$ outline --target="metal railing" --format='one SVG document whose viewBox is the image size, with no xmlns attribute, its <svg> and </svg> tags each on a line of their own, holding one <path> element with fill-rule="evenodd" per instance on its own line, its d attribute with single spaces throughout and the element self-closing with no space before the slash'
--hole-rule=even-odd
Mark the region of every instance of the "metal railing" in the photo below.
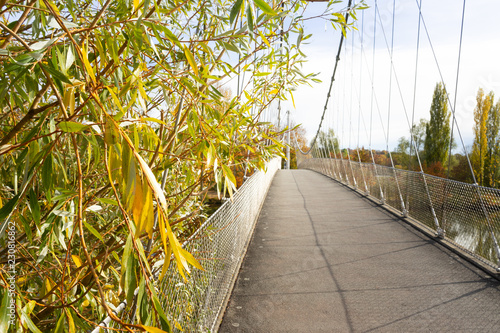
<svg viewBox="0 0 500 333">
<path fill-rule="evenodd" d="M 202 226 L 186 244 L 186 249 L 198 259 L 205 271 L 193 270 L 188 282 L 184 282 L 173 266 L 166 275 L 160 288 L 164 297 L 162 305 L 175 331 L 181 328 L 185 332 L 213 332 L 217 330 L 225 304 L 230 293 L 258 217 L 259 212 L 276 171 L 281 167 L 281 159 L 274 159 L 267 164 L 267 172 L 258 171 L 248 178 L 234 195 L 232 200 L 226 201 Z"/>
<path fill-rule="evenodd" d="M 303 161 L 298 168 L 313 170 L 326 175 L 366 194 L 406 216 L 414 219 L 435 231 L 437 236 L 443 237 L 454 245 L 460 248 L 487 265 L 499 271 L 500 253 L 497 240 L 500 239 L 500 190 L 446 179 L 418 172 L 410 171 L 368 163 L 363 163 L 339 159 L 317 158 L 310 158 Z"/>
<path fill-rule="evenodd" d="M 256 170 L 233 195 L 232 200 L 226 200 L 183 245 L 201 264 L 205 270 L 192 269 L 191 274 L 186 281 L 180 276 L 175 265 L 171 265 L 161 282 L 155 281 L 155 287 L 160 299 L 162 308 L 167 316 L 174 332 L 216 332 L 223 315 L 225 306 L 235 281 L 240 266 L 248 245 L 262 205 L 275 173 L 281 166 L 281 158 L 275 158 L 266 164 L 266 172 Z M 111 320 L 108 316 L 101 322 L 101 326 L 107 327 Z M 125 301 L 120 304 L 120 311 L 127 306 Z M 93 332 L 99 332 L 99 326 Z"/>
</svg>

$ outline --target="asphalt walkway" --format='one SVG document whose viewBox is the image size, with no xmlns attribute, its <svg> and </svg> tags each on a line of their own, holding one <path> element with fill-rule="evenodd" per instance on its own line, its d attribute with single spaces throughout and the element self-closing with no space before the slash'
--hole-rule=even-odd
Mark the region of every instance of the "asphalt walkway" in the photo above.
<svg viewBox="0 0 500 333">
<path fill-rule="evenodd" d="M 276 175 L 265 202 L 222 323 L 219 332 L 459 332 L 500 332 L 500 285 L 498 281 L 446 249 L 374 203 L 325 176 L 306 170 L 280 170 Z"/>
</svg>

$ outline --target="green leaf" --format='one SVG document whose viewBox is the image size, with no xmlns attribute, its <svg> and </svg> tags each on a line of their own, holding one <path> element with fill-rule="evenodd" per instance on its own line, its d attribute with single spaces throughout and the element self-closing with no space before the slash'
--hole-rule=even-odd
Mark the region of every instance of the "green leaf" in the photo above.
<svg viewBox="0 0 500 333">
<path fill-rule="evenodd" d="M 193 55 L 187 46 L 184 46 L 184 52 L 186 56 L 186 58 L 189 64 L 195 73 L 196 77 L 197 76 L 199 75 L 198 71 L 198 68 Z"/>
<path fill-rule="evenodd" d="M 64 324 L 66 316 L 65 316 L 61 314 L 56 326 L 56 327 L 53 332 L 56 333 L 63 333 L 65 328 L 65 326 Z"/>
<path fill-rule="evenodd" d="M 225 165 L 222 165 L 223 170 L 226 177 L 235 185 L 236 185 L 236 181 L 235 177 L 233 173 L 229 167 Z"/>
<path fill-rule="evenodd" d="M 105 198 L 97 198 L 96 200 L 100 202 L 105 204 L 109 204 L 117 206 L 118 204 L 116 200 L 115 199 Z"/>
<path fill-rule="evenodd" d="M 241 54 L 243 53 L 241 51 L 235 44 L 222 41 L 219 42 L 224 46 L 224 48 L 230 51 L 231 51 Z"/>
<path fill-rule="evenodd" d="M 238 14 L 241 9 L 241 8 L 243 1 L 244 0 L 237 0 L 233 6 L 230 13 L 230 23 L 232 24 Z"/>
<path fill-rule="evenodd" d="M 138 305 L 136 310 L 136 314 L 138 318 L 139 318 L 141 323 L 145 323 L 147 319 L 147 311 L 143 311 L 143 307 L 144 303 L 146 303 L 144 298 L 145 288 L 145 281 L 144 276 L 141 276 L 136 301 Z"/>
<path fill-rule="evenodd" d="M 152 296 L 154 308 L 155 308 L 160 318 L 159 317 L 162 328 L 162 329 L 167 330 L 168 333 L 172 332 L 171 329 L 168 319 L 163 310 L 158 299 L 158 297 L 154 291 L 152 289 Z"/>
<path fill-rule="evenodd" d="M 134 295 L 134 292 L 137 286 L 136 273 L 136 260 L 134 256 L 132 242 L 133 242 L 131 234 L 127 239 L 123 254 L 122 260 L 121 277 L 120 282 L 122 287 L 125 292 L 128 304 L 131 301 Z"/>
<path fill-rule="evenodd" d="M 80 132 L 85 129 L 89 127 L 89 125 L 86 125 L 79 123 L 68 121 L 63 121 L 58 124 L 58 125 L 60 129 L 64 132 L 74 133 L 75 132 Z"/>
<path fill-rule="evenodd" d="M 32 233 L 30 223 L 23 215 L 19 215 L 20 220 L 23 225 L 24 230 L 26 233 L 26 235 L 30 243 L 32 242 Z"/>
<path fill-rule="evenodd" d="M 83 221 L 84 224 L 87 229 L 97 238 L 103 242 L 104 242 L 103 238 L 102 237 L 99 233 L 98 231 L 85 221 Z"/>
<path fill-rule="evenodd" d="M 8 332 L 9 322 L 9 313 L 8 304 L 11 299 L 11 297 L 5 288 L 4 290 L 0 308 L 0 332 Z"/>
<path fill-rule="evenodd" d="M 42 166 L 42 185 L 45 191 L 45 192 L 49 192 L 52 187 L 53 178 L 52 171 L 52 163 L 53 165 L 52 155 L 48 155 L 44 162 Z"/>
<path fill-rule="evenodd" d="M 36 333 L 42 333 L 36 326 L 33 322 L 28 314 L 26 313 L 28 310 L 30 303 L 28 303 L 24 308 L 20 310 L 20 312 L 21 318 L 25 325 L 22 325 L 26 327 L 27 326 L 31 332 Z M 29 302 L 33 302 L 35 301 L 31 301 Z"/>
<path fill-rule="evenodd" d="M 53 77 L 54 78 L 58 80 L 66 83 L 71 85 L 72 83 L 64 74 L 54 68 L 53 67 L 44 65 L 40 62 L 39 64 L 50 73 Z"/>
<path fill-rule="evenodd" d="M 40 208 L 37 197 L 33 190 L 34 189 L 30 189 L 29 195 L 30 211 L 31 209 L 32 216 L 35 222 L 38 224 L 40 223 Z"/>
<path fill-rule="evenodd" d="M 247 25 L 250 35 L 253 35 L 254 26 L 254 22 L 253 9 L 251 4 L 250 1 L 247 5 L 246 11 L 247 15 Z"/>
<path fill-rule="evenodd" d="M 9 223 L 9 219 L 6 218 L 9 217 L 13 210 L 16 206 L 19 199 L 19 194 L 15 196 L 10 200 L 1 208 L 0 209 L 0 221 L 2 221 L 0 227 L 0 238 L 2 238 L 3 234 L 5 231 Z"/>
<path fill-rule="evenodd" d="M 253 0 L 255 5 L 262 10 L 265 14 L 272 15 L 277 15 L 277 13 L 263 0 Z"/>
<path fill-rule="evenodd" d="M 136 162 L 134 158 L 133 153 L 124 138 L 122 146 L 122 170 L 124 186 L 122 186 L 123 197 L 124 201 L 124 205 L 128 211 L 132 206 L 135 193 L 136 183 Z"/>
</svg>

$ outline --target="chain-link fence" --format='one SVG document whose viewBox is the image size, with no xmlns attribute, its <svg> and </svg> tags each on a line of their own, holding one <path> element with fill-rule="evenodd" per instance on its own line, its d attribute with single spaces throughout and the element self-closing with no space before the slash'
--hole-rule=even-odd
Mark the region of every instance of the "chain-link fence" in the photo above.
<svg viewBox="0 0 500 333">
<path fill-rule="evenodd" d="M 280 159 L 274 159 L 267 164 L 267 172 L 257 171 L 249 178 L 245 182 L 233 196 L 232 200 L 226 201 L 203 225 L 186 244 L 186 249 L 196 257 L 203 266 L 204 270 L 193 270 L 187 282 L 182 279 L 173 265 L 163 279 L 164 283 L 159 286 L 163 301 L 162 305 L 175 331 L 194 332 L 212 332 L 216 330 L 227 298 L 230 292 L 249 241 L 261 207 L 272 180 L 281 163 Z"/>
<path fill-rule="evenodd" d="M 163 309 L 168 318 L 174 332 L 216 332 L 224 311 L 224 307 L 229 296 L 250 239 L 262 205 L 275 173 L 281 166 L 281 158 L 275 158 L 266 164 L 266 171 L 256 171 L 234 194 L 232 199 L 225 201 L 217 211 L 213 213 L 197 231 L 183 246 L 200 262 L 204 270 L 193 269 L 186 282 L 180 275 L 175 265 L 171 265 L 161 282 L 155 281 L 156 289 Z M 122 301 L 114 312 L 119 313 L 127 307 L 127 301 Z M 101 321 L 99 326 L 106 327 L 111 324 L 111 318 L 107 317 Z M 91 333 L 101 332 L 97 326 Z M 133 322 L 132 317 L 124 321 Z"/>
<path fill-rule="evenodd" d="M 446 179 L 429 175 L 419 172 L 410 171 L 367 163 L 362 163 L 341 159 L 310 158 L 302 161 L 298 168 L 314 170 L 331 177 L 349 186 L 367 194 L 407 216 L 412 218 L 432 229 L 438 234 L 486 264 L 496 269 L 500 266 L 497 239 L 500 239 L 500 190 Z"/>
</svg>

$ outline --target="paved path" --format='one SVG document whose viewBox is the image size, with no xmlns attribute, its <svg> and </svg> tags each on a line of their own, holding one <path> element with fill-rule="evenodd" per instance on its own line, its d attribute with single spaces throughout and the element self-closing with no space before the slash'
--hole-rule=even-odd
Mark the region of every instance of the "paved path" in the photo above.
<svg viewBox="0 0 500 333">
<path fill-rule="evenodd" d="M 264 205 L 252 240 L 240 272 L 219 332 L 461 332 L 500 332 L 500 283 L 371 202 L 325 176 L 306 170 L 282 171 L 277 173 Z"/>
</svg>

